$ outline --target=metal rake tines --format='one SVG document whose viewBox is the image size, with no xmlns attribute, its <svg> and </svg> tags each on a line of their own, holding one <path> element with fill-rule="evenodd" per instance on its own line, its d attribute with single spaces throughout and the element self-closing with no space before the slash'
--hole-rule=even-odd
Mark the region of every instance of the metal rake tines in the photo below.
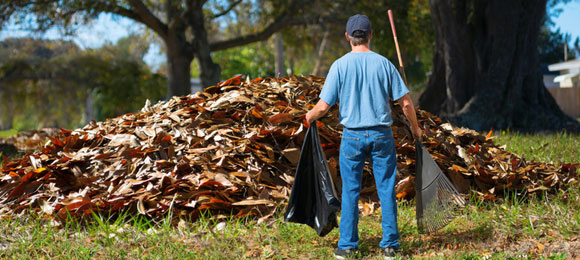
<svg viewBox="0 0 580 260">
<path fill-rule="evenodd" d="M 440 229 L 448 224 L 461 213 L 462 208 L 466 205 L 465 201 L 446 177 L 441 172 L 430 185 L 422 189 L 422 204 L 416 206 L 420 207 L 419 211 L 423 214 L 418 215 L 418 225 L 419 231 L 429 233 Z"/>
</svg>

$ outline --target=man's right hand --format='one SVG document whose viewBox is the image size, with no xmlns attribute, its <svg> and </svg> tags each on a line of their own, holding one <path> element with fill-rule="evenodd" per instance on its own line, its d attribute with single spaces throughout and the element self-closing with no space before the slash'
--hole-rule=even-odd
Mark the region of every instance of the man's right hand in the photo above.
<svg viewBox="0 0 580 260">
<path fill-rule="evenodd" d="M 413 128 L 412 131 L 413 136 L 415 140 L 423 141 L 422 140 L 423 134 L 423 130 L 418 127 L 411 127 Z"/>
</svg>

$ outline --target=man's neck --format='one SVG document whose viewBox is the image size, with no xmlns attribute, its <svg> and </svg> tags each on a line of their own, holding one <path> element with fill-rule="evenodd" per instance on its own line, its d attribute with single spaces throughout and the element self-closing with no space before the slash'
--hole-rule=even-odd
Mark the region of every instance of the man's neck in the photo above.
<svg viewBox="0 0 580 260">
<path fill-rule="evenodd" d="M 361 44 L 363 45 L 352 46 L 351 44 L 351 52 L 355 53 L 364 52 L 371 52 L 368 45 Z"/>
</svg>

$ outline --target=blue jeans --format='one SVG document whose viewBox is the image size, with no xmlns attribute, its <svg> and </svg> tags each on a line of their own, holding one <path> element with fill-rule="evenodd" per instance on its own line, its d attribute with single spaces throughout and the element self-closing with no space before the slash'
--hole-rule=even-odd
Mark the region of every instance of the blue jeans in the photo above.
<svg viewBox="0 0 580 260">
<path fill-rule="evenodd" d="M 358 248 L 359 237 L 358 232 L 358 223 L 359 213 L 358 204 L 361 188 L 362 171 L 366 159 L 370 156 L 378 194 L 381 202 L 383 236 L 379 246 L 383 248 L 391 246 L 399 249 L 399 234 L 397 224 L 397 210 L 395 190 L 396 164 L 396 155 L 393 135 L 390 127 L 379 127 L 344 129 L 341 143 L 339 160 L 342 183 L 342 210 L 339 228 L 340 234 L 338 245 L 339 249 L 351 249 Z"/>
</svg>

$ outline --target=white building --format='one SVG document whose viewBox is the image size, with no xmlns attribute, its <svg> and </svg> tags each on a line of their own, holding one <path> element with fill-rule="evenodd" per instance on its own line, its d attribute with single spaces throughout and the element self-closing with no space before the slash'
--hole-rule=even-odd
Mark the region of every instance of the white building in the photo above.
<svg viewBox="0 0 580 260">
<path fill-rule="evenodd" d="M 555 78 L 554 82 L 558 82 L 561 88 L 580 87 L 580 59 L 577 59 L 568 61 L 554 64 L 548 66 L 549 71 L 560 71 L 560 75 Z"/>
<path fill-rule="evenodd" d="M 549 65 L 548 67 L 549 71 L 559 71 L 559 74 L 553 78 L 554 85 L 546 84 L 546 87 L 555 99 L 562 110 L 567 114 L 575 118 L 580 118 L 580 59 L 576 59 Z"/>
</svg>

